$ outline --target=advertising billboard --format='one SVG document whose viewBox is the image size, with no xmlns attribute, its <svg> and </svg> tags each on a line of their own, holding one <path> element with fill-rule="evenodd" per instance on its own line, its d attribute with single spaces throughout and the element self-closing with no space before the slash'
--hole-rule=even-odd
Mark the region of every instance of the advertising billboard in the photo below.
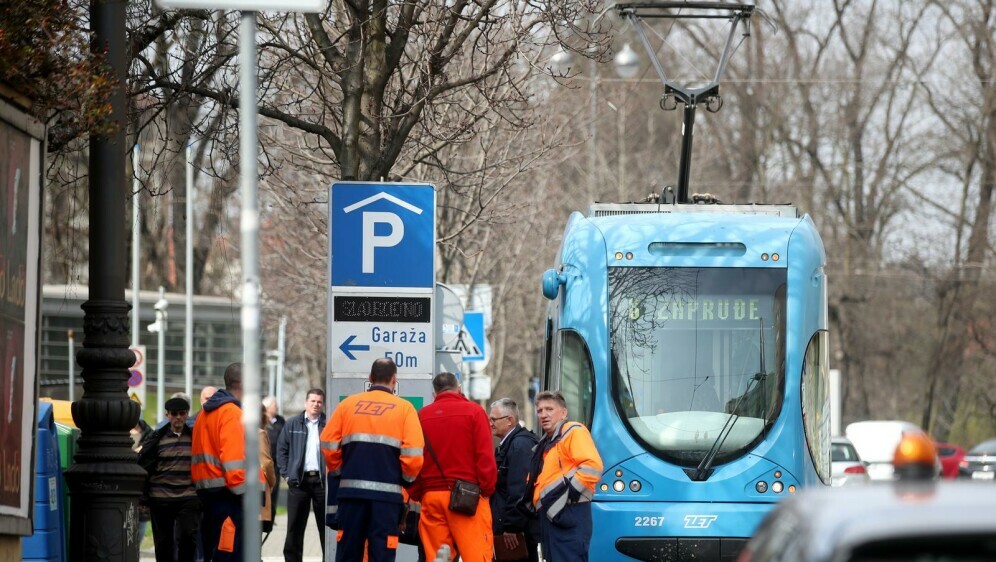
<svg viewBox="0 0 996 562">
<path fill-rule="evenodd" d="M 43 126 L 10 105 L 0 102 L 0 532 L 30 534 L 33 473 L 33 440 L 37 402 L 34 390 L 37 362 L 37 342 L 39 311 L 40 209 Z"/>
</svg>

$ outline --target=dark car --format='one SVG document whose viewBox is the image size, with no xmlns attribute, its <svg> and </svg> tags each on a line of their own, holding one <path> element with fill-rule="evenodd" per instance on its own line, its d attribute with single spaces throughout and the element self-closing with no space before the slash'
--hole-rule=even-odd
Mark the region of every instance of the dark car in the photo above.
<svg viewBox="0 0 996 562">
<path fill-rule="evenodd" d="M 918 560 L 963 562 L 996 561 L 996 518 L 992 509 L 996 504 L 996 487 L 969 481 L 949 481 L 901 482 L 877 483 L 859 487 L 809 488 L 785 500 L 765 519 L 738 558 L 738 562 L 874 562 Z"/>
<path fill-rule="evenodd" d="M 941 473 L 941 478 L 952 479 L 957 478 L 959 473 L 959 464 L 966 454 L 965 449 L 958 445 L 950 443 L 940 442 L 935 443 L 942 468 Z"/>
<path fill-rule="evenodd" d="M 959 465 L 959 477 L 977 480 L 993 482 L 996 478 L 996 439 L 991 439 L 983 442 L 970 449 L 961 461 Z"/>
</svg>

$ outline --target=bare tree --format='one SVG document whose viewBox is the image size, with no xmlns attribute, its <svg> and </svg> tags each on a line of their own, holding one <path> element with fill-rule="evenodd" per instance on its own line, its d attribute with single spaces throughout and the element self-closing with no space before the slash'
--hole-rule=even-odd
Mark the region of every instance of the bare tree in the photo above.
<svg viewBox="0 0 996 562">
<path fill-rule="evenodd" d="M 873 284 L 882 261 L 885 240 L 898 214 L 905 209 L 905 190 L 930 167 L 911 141 L 918 133 L 918 110 L 922 92 L 917 85 L 937 53 L 928 53 L 925 61 L 911 56 L 927 4 L 914 3 L 895 8 L 847 1 L 838 1 L 817 15 L 806 15 L 782 2 L 773 3 L 773 18 L 784 33 L 788 60 L 797 83 L 789 108 L 799 116 L 785 116 L 780 122 L 780 138 L 797 174 L 791 181 L 814 191 L 808 198 L 813 209 L 824 209 L 818 220 L 830 248 L 830 271 L 834 282 L 831 292 L 831 318 L 837 343 L 837 365 L 845 373 L 844 418 L 867 419 L 873 408 L 879 346 L 888 345 L 882 340 L 868 340 L 869 324 L 878 320 L 866 317 L 866 309 L 878 295 Z M 811 27 L 817 17 L 830 22 L 829 26 Z"/>
<path fill-rule="evenodd" d="M 264 182 L 274 253 L 262 256 L 266 271 L 295 270 L 297 276 L 266 276 L 263 286 L 272 306 L 290 314 L 289 333 L 313 380 L 324 372 L 324 339 L 313 328 L 325 314 L 313 304 L 324 300 L 328 228 L 326 214 L 328 185 L 337 179 L 423 181 L 436 184 L 438 191 L 439 278 L 451 282 L 495 282 L 481 273 L 480 265 L 491 261 L 491 225 L 514 222 L 517 194 L 530 187 L 524 176 L 542 167 L 555 149 L 567 142 L 562 125 L 547 120 L 541 109 L 557 84 L 534 78 L 555 73 L 544 62 L 559 34 L 598 41 L 598 32 L 561 26 L 592 7 L 582 3 L 554 3 L 539 7 L 501 1 L 478 3 L 412 3 L 396 6 L 380 2 L 335 4 L 326 15 L 261 21 L 267 37 L 261 55 L 263 93 L 260 111 L 265 121 L 261 129 L 271 176 Z"/>
<path fill-rule="evenodd" d="M 936 148 L 943 157 L 941 169 L 961 190 L 958 207 L 949 214 L 954 235 L 951 247 L 952 262 L 938 281 L 936 288 L 936 335 L 926 366 L 926 375 L 929 385 L 922 416 L 922 426 L 940 439 L 948 439 L 959 411 L 976 408 L 980 394 L 992 401 L 991 385 L 972 384 L 970 376 L 980 366 L 971 360 L 970 350 L 974 343 L 989 347 L 990 316 L 983 316 L 982 301 L 992 294 L 992 280 L 983 275 L 993 256 L 991 233 L 993 188 L 996 183 L 996 93 L 992 87 L 996 65 L 996 42 L 992 32 L 996 19 L 993 0 L 974 0 L 954 3 L 940 2 L 935 4 L 951 33 L 949 60 L 959 60 L 972 74 L 951 77 L 951 83 L 934 83 L 928 92 L 930 105 L 943 129 L 944 143 Z M 952 86 L 965 94 L 958 102 L 951 103 Z"/>
</svg>

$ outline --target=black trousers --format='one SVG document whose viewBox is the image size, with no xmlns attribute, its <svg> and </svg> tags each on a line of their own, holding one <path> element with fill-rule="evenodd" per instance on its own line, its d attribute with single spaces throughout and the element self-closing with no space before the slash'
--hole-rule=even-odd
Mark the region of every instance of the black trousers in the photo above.
<svg viewBox="0 0 996 562">
<path fill-rule="evenodd" d="M 305 476 L 297 486 L 289 485 L 287 491 L 288 526 L 283 550 L 285 562 L 301 562 L 303 554 L 304 538 L 309 516 L 309 511 L 314 513 L 316 527 L 318 528 L 323 554 L 325 550 L 325 492 L 323 482 L 320 475 Z"/>
<path fill-rule="evenodd" d="M 155 547 L 156 562 L 191 562 L 195 561 L 201 514 L 200 500 L 194 497 L 187 499 L 160 500 L 153 498 L 149 500 L 151 518 Z"/>
</svg>

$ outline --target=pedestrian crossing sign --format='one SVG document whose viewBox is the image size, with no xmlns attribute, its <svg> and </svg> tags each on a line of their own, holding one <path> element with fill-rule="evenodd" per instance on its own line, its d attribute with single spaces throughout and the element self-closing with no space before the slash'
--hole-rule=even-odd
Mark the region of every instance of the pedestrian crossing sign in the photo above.
<svg viewBox="0 0 996 562">
<path fill-rule="evenodd" d="M 464 321 L 457 344 L 457 348 L 462 354 L 462 360 L 466 362 L 487 361 L 487 348 L 485 335 L 484 316 L 484 311 L 466 311 L 464 314 Z"/>
</svg>

